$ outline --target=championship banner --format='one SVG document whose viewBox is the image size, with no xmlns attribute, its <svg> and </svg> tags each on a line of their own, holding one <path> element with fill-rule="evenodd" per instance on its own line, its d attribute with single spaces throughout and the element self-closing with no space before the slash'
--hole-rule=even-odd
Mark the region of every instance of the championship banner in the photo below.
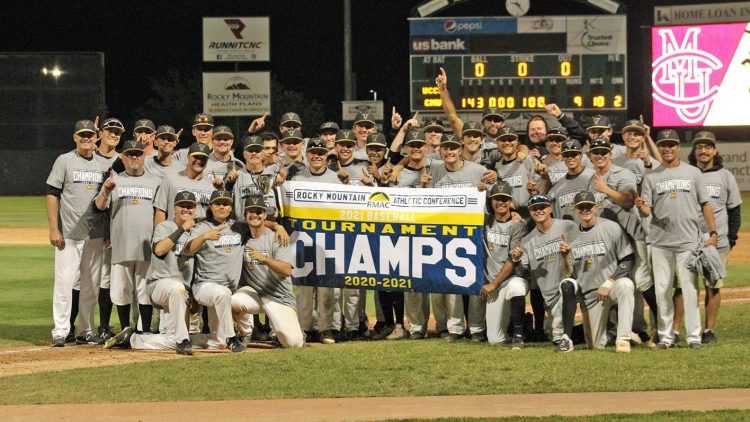
<svg viewBox="0 0 750 422">
<path fill-rule="evenodd" d="M 286 182 L 281 188 L 282 207 L 293 229 L 291 239 L 295 254 L 291 279 L 296 285 L 402 291 L 431 292 L 471 295 L 479 294 L 483 281 L 483 235 L 485 193 L 469 188 L 425 189 L 348 186 L 310 182 Z"/>
</svg>

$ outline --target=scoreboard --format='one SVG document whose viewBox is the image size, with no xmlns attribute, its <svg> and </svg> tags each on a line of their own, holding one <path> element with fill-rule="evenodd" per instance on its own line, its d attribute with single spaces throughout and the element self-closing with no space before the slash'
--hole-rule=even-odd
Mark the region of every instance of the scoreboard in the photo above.
<svg viewBox="0 0 750 422">
<path fill-rule="evenodd" d="M 411 90 L 410 103 L 412 112 L 441 111 L 441 101 L 434 81 L 442 66 L 448 77 L 448 88 L 458 112 L 480 111 L 487 107 L 494 107 L 511 112 L 538 112 L 545 104 L 555 103 L 562 109 L 591 114 L 597 113 L 610 114 L 617 111 L 624 113 L 627 108 L 626 20 L 624 15 L 527 17 L 419 18 L 410 19 L 410 62 Z"/>
</svg>

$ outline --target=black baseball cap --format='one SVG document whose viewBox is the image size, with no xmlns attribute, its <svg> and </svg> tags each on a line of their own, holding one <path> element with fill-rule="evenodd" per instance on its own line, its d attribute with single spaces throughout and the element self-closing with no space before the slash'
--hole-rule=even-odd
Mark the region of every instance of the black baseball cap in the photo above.
<svg viewBox="0 0 750 422">
<path fill-rule="evenodd" d="M 214 204 L 215 201 L 224 200 L 229 200 L 230 202 L 233 201 L 233 195 L 231 191 L 223 190 L 216 190 L 212 192 L 210 199 L 210 204 Z"/>
<path fill-rule="evenodd" d="M 568 134 L 567 130 L 563 127 L 555 127 L 548 130 L 545 136 L 545 140 L 549 140 L 556 139 L 562 141 L 568 140 Z"/>
<path fill-rule="evenodd" d="M 549 206 L 551 205 L 551 201 L 549 197 L 545 195 L 541 194 L 539 194 L 532 196 L 529 200 L 528 204 L 528 208 L 532 208 L 536 205 L 544 205 Z"/>
<path fill-rule="evenodd" d="M 563 153 L 573 151 L 577 152 L 581 152 L 582 148 L 580 142 L 574 139 L 572 139 L 564 142 L 563 141 L 562 147 L 562 151 Z"/>
<path fill-rule="evenodd" d="M 714 133 L 710 131 L 702 131 L 698 132 L 692 140 L 692 142 L 694 145 L 698 143 L 705 143 L 710 144 L 716 146 L 716 139 Z"/>
<path fill-rule="evenodd" d="M 189 191 L 183 191 L 176 194 L 174 200 L 174 204 L 177 205 L 185 203 L 195 205 L 197 204 L 196 195 Z"/>
<path fill-rule="evenodd" d="M 404 145 L 408 145 L 414 143 L 419 143 L 424 144 L 426 143 L 424 134 L 423 130 L 417 129 L 412 129 L 406 134 L 405 139 Z"/>
<path fill-rule="evenodd" d="M 253 209 L 262 210 L 262 213 L 266 213 L 268 208 L 263 196 L 256 194 L 251 194 L 246 198 L 244 205 L 244 210 L 247 211 Z"/>
<path fill-rule="evenodd" d="M 498 132 L 498 136 L 494 139 L 499 140 L 505 138 L 509 138 L 518 139 L 518 135 L 514 129 L 512 127 L 506 126 L 507 127 L 502 127 Z"/>
<path fill-rule="evenodd" d="M 302 137 L 302 133 L 298 130 L 294 129 L 292 129 L 285 131 L 282 135 L 282 137 L 279 142 L 284 143 L 290 140 L 298 140 L 302 142 L 304 141 Z"/>
<path fill-rule="evenodd" d="M 490 107 L 491 108 L 486 108 L 483 113 L 482 120 L 483 121 L 491 117 L 496 117 L 500 119 L 502 121 L 506 120 L 505 119 L 498 108 Z"/>
<path fill-rule="evenodd" d="M 463 146 L 463 144 L 459 138 L 453 134 L 446 134 L 444 133 L 441 138 L 440 142 L 440 146 L 445 146 L 449 144 L 455 144 L 459 146 Z"/>
<path fill-rule="evenodd" d="M 146 145 L 142 143 L 135 140 L 129 140 L 124 142 L 123 147 L 121 153 L 124 154 L 131 151 L 137 151 L 143 153 L 146 146 Z"/>
<path fill-rule="evenodd" d="M 306 150 L 307 152 L 311 152 L 315 150 L 318 150 L 322 152 L 328 152 L 328 148 L 326 146 L 325 142 L 319 138 L 314 138 L 310 139 L 307 145 Z"/>
<path fill-rule="evenodd" d="M 123 123 L 119 119 L 115 118 L 109 118 L 104 120 L 100 128 L 101 130 L 107 129 L 111 131 L 117 131 L 122 134 L 125 130 Z"/>
<path fill-rule="evenodd" d="M 74 130 L 74 134 L 77 134 L 85 132 L 95 133 L 94 123 L 90 120 L 80 120 L 75 123 Z"/>
<path fill-rule="evenodd" d="M 375 126 L 377 124 L 374 120 L 371 112 L 360 112 L 358 113 L 357 113 L 354 120 L 353 125 L 362 125 L 368 123 L 371 125 Z"/>
<path fill-rule="evenodd" d="M 366 143 L 366 147 L 379 147 L 386 148 L 387 146 L 386 140 L 384 135 L 380 133 L 376 133 L 368 135 Z"/>
<path fill-rule="evenodd" d="M 657 135 L 657 137 L 655 142 L 657 145 L 661 142 L 673 142 L 680 143 L 679 135 L 675 130 L 671 129 L 666 129 L 661 131 Z"/>
<path fill-rule="evenodd" d="M 511 185 L 505 182 L 500 181 L 492 186 L 489 192 L 489 197 L 494 198 L 499 196 L 503 196 L 512 197 L 512 189 Z"/>
<path fill-rule="evenodd" d="M 609 129 L 611 125 L 610 120 L 607 116 L 601 115 L 596 115 L 589 118 L 589 124 L 586 128 L 587 131 L 597 128 L 600 129 Z"/>
<path fill-rule="evenodd" d="M 481 124 L 477 122 L 465 122 L 462 129 L 461 134 L 462 138 L 464 135 L 473 134 L 483 136 L 484 133 Z"/>
<path fill-rule="evenodd" d="M 576 194 L 574 200 L 574 207 L 578 207 L 580 205 L 587 204 L 596 205 L 596 201 L 594 193 L 587 191 L 581 191 Z"/>
<path fill-rule="evenodd" d="M 138 119 L 135 124 L 133 131 L 136 132 L 139 130 L 143 130 L 145 129 L 149 131 L 150 133 L 156 131 L 156 128 L 153 122 L 149 119 Z"/>
<path fill-rule="evenodd" d="M 319 129 L 320 133 L 326 132 L 332 132 L 337 133 L 340 129 L 339 125 L 336 122 L 330 121 L 326 122 L 324 122 L 320 127 Z"/>
<path fill-rule="evenodd" d="M 605 138 L 600 137 L 595 139 L 590 143 L 589 151 L 593 151 L 599 149 L 606 149 L 607 151 L 611 151 L 612 147 L 610 141 Z"/>
<path fill-rule="evenodd" d="M 204 113 L 198 113 L 194 118 L 193 127 L 200 126 L 207 126 L 214 127 L 214 120 L 212 116 L 208 114 Z"/>
<path fill-rule="evenodd" d="M 188 155 L 192 156 L 193 155 L 203 155 L 207 157 L 208 157 L 210 152 L 210 148 L 206 145 L 198 142 L 194 142 L 189 148 L 188 151 Z"/>
<path fill-rule="evenodd" d="M 280 126 L 284 126 L 289 123 L 295 123 L 301 126 L 302 124 L 300 116 L 296 113 L 292 112 L 288 112 L 283 114 L 280 120 Z"/>
<path fill-rule="evenodd" d="M 175 130 L 172 126 L 166 125 L 162 125 L 157 128 L 156 133 L 156 137 L 158 138 L 164 136 L 164 137 L 168 137 L 173 139 L 177 139 L 177 135 Z"/>
<path fill-rule="evenodd" d="M 243 149 L 243 150 L 247 150 L 249 147 L 256 146 L 260 147 L 262 151 L 263 145 L 263 139 L 261 136 L 255 135 L 251 135 L 244 137 L 242 141 Z"/>
<path fill-rule="evenodd" d="M 336 135 L 335 142 L 340 142 L 344 141 L 349 142 L 356 142 L 356 137 L 352 131 L 347 129 L 344 129 L 339 131 Z"/>
<path fill-rule="evenodd" d="M 439 120 L 435 119 L 430 119 L 425 121 L 423 127 L 422 131 L 428 131 L 445 132 L 445 128 Z"/>
<path fill-rule="evenodd" d="M 232 130 L 227 126 L 220 125 L 215 127 L 212 135 L 212 139 L 215 139 L 221 136 L 223 137 L 227 137 L 234 140 L 234 136 Z"/>
<path fill-rule="evenodd" d="M 640 120 L 634 119 L 626 121 L 622 129 L 623 133 L 630 131 L 636 132 L 642 135 L 646 134 L 645 133 L 645 125 Z"/>
</svg>

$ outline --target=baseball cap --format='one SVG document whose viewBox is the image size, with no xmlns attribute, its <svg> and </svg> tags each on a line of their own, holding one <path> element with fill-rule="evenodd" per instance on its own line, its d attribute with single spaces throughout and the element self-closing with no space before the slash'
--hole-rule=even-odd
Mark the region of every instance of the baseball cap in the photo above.
<svg viewBox="0 0 750 422">
<path fill-rule="evenodd" d="M 461 132 L 461 136 L 472 134 L 476 135 L 483 136 L 483 129 L 480 123 L 474 122 L 465 122 Z"/>
<path fill-rule="evenodd" d="M 494 198 L 499 196 L 503 196 L 512 197 L 512 187 L 507 183 L 502 181 L 493 185 L 489 192 L 489 197 Z"/>
<path fill-rule="evenodd" d="M 505 119 L 498 108 L 490 107 L 491 108 L 486 108 L 483 113 L 482 120 L 483 121 L 491 117 L 496 117 L 500 119 L 502 121 L 506 120 Z"/>
<path fill-rule="evenodd" d="M 455 144 L 459 146 L 463 146 L 463 145 L 460 139 L 454 134 L 443 134 L 440 141 L 440 146 L 446 146 L 449 144 Z"/>
<path fill-rule="evenodd" d="M 266 213 L 268 208 L 263 196 L 256 194 L 251 194 L 246 198 L 244 205 L 244 210 L 247 211 L 251 209 L 261 209 L 263 213 Z"/>
<path fill-rule="evenodd" d="M 324 141 L 319 138 L 314 138 L 310 139 L 307 145 L 306 151 L 309 152 L 313 152 L 311 151 L 318 150 L 324 152 L 328 152 L 328 148 L 326 146 Z"/>
<path fill-rule="evenodd" d="M 511 127 L 506 126 L 500 129 L 496 138 L 496 140 L 499 140 L 505 138 L 509 138 L 518 139 L 518 136 L 515 130 Z"/>
<path fill-rule="evenodd" d="M 532 208 L 536 205 L 543 205 L 550 206 L 551 204 L 550 198 L 547 196 L 542 194 L 539 194 L 532 196 L 529 200 L 528 204 L 528 208 Z"/>
<path fill-rule="evenodd" d="M 183 191 L 178 193 L 175 197 L 174 202 L 175 205 L 182 204 L 186 204 L 184 203 L 190 204 L 197 205 L 196 195 L 189 191 Z"/>
<path fill-rule="evenodd" d="M 372 117 L 372 113 L 368 112 L 360 112 L 356 114 L 353 125 L 364 125 L 368 123 L 371 125 L 376 125 L 376 123 L 373 119 Z"/>
<path fill-rule="evenodd" d="M 336 122 L 330 121 L 326 122 L 325 122 L 320 126 L 319 130 L 321 133 L 325 131 L 334 132 L 338 132 L 340 129 L 339 125 Z"/>
<path fill-rule="evenodd" d="M 290 129 L 282 134 L 282 136 L 279 142 L 283 143 L 287 142 L 291 140 L 297 140 L 302 142 L 304 141 L 302 137 L 302 135 L 300 131 L 295 129 Z"/>
<path fill-rule="evenodd" d="M 156 128 L 152 120 L 146 119 L 138 119 L 135 124 L 133 131 L 136 132 L 139 130 L 143 130 L 145 129 L 151 132 L 155 132 Z"/>
<path fill-rule="evenodd" d="M 339 131 L 336 135 L 335 142 L 346 141 L 356 142 L 356 137 L 352 131 L 347 129 L 344 129 Z"/>
<path fill-rule="evenodd" d="M 137 151 L 143 153 L 145 146 L 146 145 L 135 140 L 129 140 L 124 142 L 123 147 L 121 153 L 124 154 L 131 151 Z"/>
<path fill-rule="evenodd" d="M 212 139 L 215 139 L 221 136 L 222 137 L 227 138 L 234 139 L 234 136 L 232 130 L 227 126 L 220 125 L 215 127 L 212 135 Z"/>
<path fill-rule="evenodd" d="M 121 133 L 125 131 L 123 123 L 118 119 L 116 118 L 109 118 L 105 120 L 104 120 L 100 128 L 101 130 L 108 129 L 114 131 L 118 131 Z"/>
<path fill-rule="evenodd" d="M 611 151 L 612 147 L 611 148 L 611 143 L 605 138 L 600 137 L 595 139 L 590 143 L 589 151 L 591 151 L 599 149 L 606 149 L 607 151 Z"/>
<path fill-rule="evenodd" d="M 642 135 L 646 134 L 645 133 L 645 127 L 643 123 L 639 120 L 635 119 L 630 120 L 626 121 L 622 129 L 623 133 L 630 131 L 636 132 Z"/>
<path fill-rule="evenodd" d="M 679 136 L 675 130 L 671 129 L 666 129 L 659 132 L 656 139 L 655 143 L 658 144 L 661 142 L 674 142 L 679 143 L 680 141 Z"/>
<path fill-rule="evenodd" d="M 245 136 L 242 140 L 242 142 L 243 150 L 247 150 L 249 147 L 253 146 L 257 146 L 261 148 L 262 150 L 263 146 L 263 139 L 261 136 L 255 135 L 248 135 L 250 136 Z"/>
<path fill-rule="evenodd" d="M 74 130 L 74 134 L 78 134 L 84 132 L 85 132 L 95 133 L 94 127 L 94 123 L 90 120 L 80 120 L 75 123 Z"/>
<path fill-rule="evenodd" d="M 373 134 L 369 134 L 367 138 L 366 147 L 381 147 L 386 148 L 387 146 L 386 140 L 384 135 L 380 133 Z"/>
<path fill-rule="evenodd" d="M 596 115 L 591 117 L 590 118 L 589 124 L 586 128 L 587 131 L 598 128 L 599 129 L 610 129 L 610 120 L 607 116 L 601 115 Z"/>
<path fill-rule="evenodd" d="M 408 145 L 411 143 L 419 143 L 424 144 L 426 143 L 423 130 L 418 129 L 414 129 L 409 131 L 406 135 L 406 139 L 403 145 Z"/>
<path fill-rule="evenodd" d="M 562 153 L 574 151 L 577 152 L 581 152 L 582 150 L 581 143 L 576 140 L 568 140 L 564 142 L 563 142 L 561 151 Z"/>
<path fill-rule="evenodd" d="M 707 143 L 715 146 L 716 140 L 714 133 L 709 131 L 701 131 L 696 134 L 692 141 L 693 144 L 702 143 Z"/>
<path fill-rule="evenodd" d="M 162 136 L 167 137 L 174 139 L 177 139 L 177 135 L 174 128 L 172 126 L 166 125 L 162 125 L 157 128 L 156 133 L 156 137 L 158 138 Z"/>
<path fill-rule="evenodd" d="M 556 127 L 548 130 L 545 136 L 545 140 L 558 139 L 564 141 L 568 139 L 568 134 L 567 130 L 563 127 Z"/>
<path fill-rule="evenodd" d="M 208 126 L 213 127 L 214 125 L 214 120 L 212 116 L 208 114 L 204 113 L 199 113 L 194 117 L 193 126 L 192 124 L 193 127 L 200 126 Z"/>
<path fill-rule="evenodd" d="M 210 150 L 208 146 L 204 144 L 198 142 L 194 142 L 189 148 L 188 151 L 188 155 L 203 155 L 207 157 L 209 156 Z"/>
<path fill-rule="evenodd" d="M 231 202 L 233 199 L 233 195 L 231 191 L 221 190 L 216 190 L 212 192 L 210 199 L 210 204 L 214 204 L 215 201 L 224 200 L 228 200 Z"/>
<path fill-rule="evenodd" d="M 444 132 L 445 128 L 439 120 L 435 119 L 430 119 L 425 121 L 423 127 L 422 131 L 429 131 Z"/>
<path fill-rule="evenodd" d="M 574 200 L 574 207 L 578 207 L 579 205 L 586 204 L 596 205 L 596 201 L 595 197 L 593 193 L 588 191 L 581 191 L 576 194 Z"/>
<path fill-rule="evenodd" d="M 301 126 L 302 124 L 301 120 L 298 114 L 293 112 L 288 112 L 283 114 L 280 120 L 280 126 L 283 126 L 289 123 L 295 123 Z"/>
</svg>

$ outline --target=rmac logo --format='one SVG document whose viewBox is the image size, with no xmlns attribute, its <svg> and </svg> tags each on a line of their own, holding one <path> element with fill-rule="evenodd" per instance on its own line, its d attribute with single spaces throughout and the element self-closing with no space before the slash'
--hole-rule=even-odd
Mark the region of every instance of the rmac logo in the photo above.
<svg viewBox="0 0 750 422">
<path fill-rule="evenodd" d="M 686 123 L 698 123 L 704 120 L 710 108 L 711 103 L 719 89 L 717 85 L 711 86 L 710 79 L 712 72 L 721 69 L 723 65 L 720 60 L 709 52 L 701 50 L 698 44 L 701 28 L 688 28 L 682 40 L 678 42 L 672 29 L 662 29 L 658 31 L 661 42 L 661 54 L 652 64 L 652 75 L 653 95 L 654 99 L 667 106 L 674 109 L 681 120 Z"/>
<path fill-rule="evenodd" d="M 469 32 L 482 30 L 482 21 L 472 22 L 462 22 L 460 23 L 453 19 L 445 20 L 443 27 L 444 31 L 448 33 L 461 32 Z"/>
<path fill-rule="evenodd" d="M 237 39 L 243 39 L 241 34 L 245 27 L 245 24 L 239 19 L 223 19 L 231 31 Z"/>
<path fill-rule="evenodd" d="M 453 40 L 440 41 L 433 38 L 429 38 L 425 39 L 412 39 L 412 49 L 417 52 L 440 51 L 467 51 L 466 44 L 465 46 L 466 41 L 460 38 Z"/>
</svg>

